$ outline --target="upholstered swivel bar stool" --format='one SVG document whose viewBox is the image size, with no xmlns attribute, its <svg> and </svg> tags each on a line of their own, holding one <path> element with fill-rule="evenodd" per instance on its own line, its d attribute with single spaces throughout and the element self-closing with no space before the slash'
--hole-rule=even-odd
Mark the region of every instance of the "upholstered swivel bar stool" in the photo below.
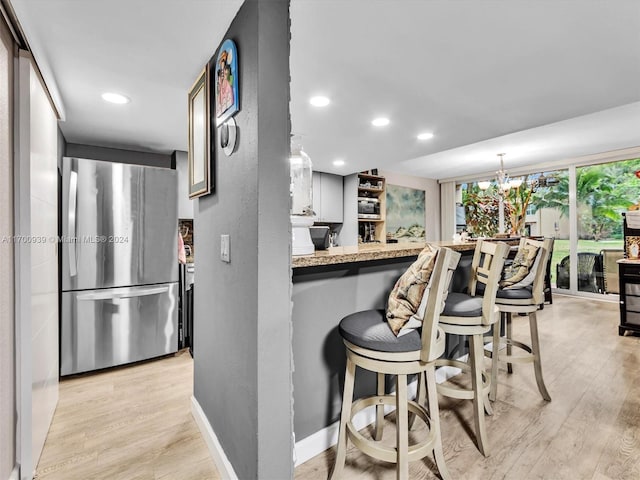
<svg viewBox="0 0 640 480">
<path fill-rule="evenodd" d="M 500 317 L 495 302 L 500 277 L 509 248 L 505 243 L 495 243 L 478 240 L 472 261 L 468 293 L 449 293 L 444 310 L 440 318 L 440 326 L 446 333 L 469 336 L 469 359 L 468 363 L 450 359 L 439 359 L 435 364 L 439 366 L 453 366 L 471 374 L 471 390 L 446 383 L 437 385 L 438 393 L 448 397 L 473 400 L 476 438 L 478 448 L 483 455 L 488 456 L 489 452 L 484 415 L 485 410 L 490 414 L 492 413 L 489 401 L 490 377 L 484 370 L 484 349 L 483 336 L 488 333 Z M 484 296 L 477 294 L 478 283 L 484 285 Z M 497 362 L 492 362 L 492 371 L 497 369 Z"/>
<path fill-rule="evenodd" d="M 397 464 L 397 479 L 409 479 L 409 462 L 423 458 L 433 452 L 441 478 L 446 479 L 451 478 L 445 464 L 441 441 L 435 377 L 435 361 L 445 350 L 445 335 L 438 327 L 438 321 L 450 279 L 461 255 L 446 248 L 439 248 L 423 300 L 426 304 L 421 331 L 415 330 L 400 336 L 395 335 L 386 320 L 384 310 L 367 310 L 347 316 L 340 323 L 340 331 L 346 347 L 347 361 L 336 458 L 336 462 L 330 478 L 339 479 L 344 469 L 348 439 L 364 453 L 372 457 Z M 376 395 L 353 401 L 354 382 L 356 366 L 377 373 L 378 390 Z M 374 439 L 368 439 L 355 429 L 351 419 L 357 412 L 376 405 L 377 417 Z M 396 406 L 396 448 L 381 444 L 384 405 Z M 429 426 L 427 438 L 419 443 L 409 445 L 409 424 L 411 416 L 417 416 Z M 422 404 L 425 396 L 425 382 L 421 380 L 417 401 L 408 400 L 407 391 L 407 375 L 418 374 L 422 380 L 426 373 L 427 408 Z M 385 394 L 384 385 L 385 374 L 396 376 L 396 395 Z"/>
<path fill-rule="evenodd" d="M 540 348 L 536 313 L 539 305 L 544 304 L 544 280 L 546 267 L 549 255 L 553 248 L 553 238 L 547 238 L 542 241 L 522 238 L 519 247 L 519 252 L 529 248 L 537 250 L 535 260 L 527 276 L 530 280 L 524 279 L 518 284 L 513 285 L 507 288 L 501 288 L 497 293 L 496 304 L 505 320 L 506 328 L 506 337 L 501 337 L 500 324 L 497 325 L 493 332 L 492 352 L 484 351 L 487 355 L 492 356 L 494 352 L 498 352 L 497 359 L 507 363 L 508 373 L 512 373 L 512 363 L 533 363 L 536 381 L 539 391 L 545 400 L 552 401 L 544 382 L 540 357 Z M 512 339 L 512 317 L 514 313 L 528 315 L 531 339 L 531 345 Z M 490 399 L 495 400 L 497 392 L 497 368 L 492 373 Z M 513 354 L 512 347 L 516 347 L 525 353 Z M 499 343 L 506 344 L 506 353 L 499 349 Z"/>
</svg>

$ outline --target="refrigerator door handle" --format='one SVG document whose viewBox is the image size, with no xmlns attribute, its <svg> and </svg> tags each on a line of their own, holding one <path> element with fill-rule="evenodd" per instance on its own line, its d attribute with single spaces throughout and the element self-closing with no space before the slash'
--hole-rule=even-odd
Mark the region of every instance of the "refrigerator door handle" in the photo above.
<svg viewBox="0 0 640 480">
<path fill-rule="evenodd" d="M 75 277 L 77 274 L 77 267 L 76 244 L 78 240 L 76 234 L 76 217 L 77 195 L 77 187 L 78 175 L 76 171 L 71 171 L 69 179 L 68 220 L 68 232 L 69 238 L 63 240 L 67 242 L 68 247 L 69 263 L 69 273 L 71 277 Z"/>
<path fill-rule="evenodd" d="M 122 288 L 112 289 L 104 290 L 97 292 L 86 293 L 77 295 L 77 301 L 95 301 L 113 299 L 129 298 L 147 296 L 160 294 L 168 292 L 170 287 L 167 284 L 162 286 L 158 286 L 139 288 L 141 287 L 129 288 Z"/>
</svg>

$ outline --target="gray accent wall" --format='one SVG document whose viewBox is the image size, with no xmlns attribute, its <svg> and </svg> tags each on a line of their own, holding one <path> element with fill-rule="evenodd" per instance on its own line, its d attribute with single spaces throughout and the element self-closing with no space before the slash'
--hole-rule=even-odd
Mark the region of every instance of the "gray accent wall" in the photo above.
<svg viewBox="0 0 640 480">
<path fill-rule="evenodd" d="M 197 259 L 194 328 L 194 393 L 238 477 L 242 479 L 284 479 L 293 477 L 290 226 L 289 219 L 289 2 L 285 0 L 245 1 L 224 37 L 233 39 L 238 47 L 241 110 L 234 117 L 239 129 L 237 151 L 229 158 L 216 146 L 214 160 L 215 192 L 196 200 L 194 224 Z M 224 234 L 230 236 L 230 264 L 220 260 L 220 236 Z M 210 61 L 216 62 L 217 50 Z"/>
<path fill-rule="evenodd" d="M 300 441 L 339 420 L 346 362 L 346 354 L 343 342 L 338 330 L 339 321 L 349 314 L 368 309 L 384 309 L 389 295 L 396 281 L 417 257 L 408 257 L 387 260 L 295 269 L 293 279 L 293 316 L 294 322 L 293 349 L 296 369 L 294 375 L 294 399 L 295 411 L 294 420 L 296 440 Z M 375 393 L 375 374 L 357 368 L 355 398 Z"/>
<path fill-rule="evenodd" d="M 123 163 L 158 167 L 171 168 L 173 155 L 113 148 L 71 143 L 67 143 L 66 148 L 66 156 L 72 157 Z"/>
</svg>

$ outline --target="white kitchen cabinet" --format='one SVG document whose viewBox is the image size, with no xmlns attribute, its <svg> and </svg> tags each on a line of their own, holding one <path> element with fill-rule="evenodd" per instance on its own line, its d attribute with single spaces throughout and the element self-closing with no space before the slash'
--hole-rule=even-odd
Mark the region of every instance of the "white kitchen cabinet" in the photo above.
<svg viewBox="0 0 640 480">
<path fill-rule="evenodd" d="M 319 221 L 321 205 L 321 191 L 320 180 L 322 173 L 314 171 L 312 173 L 312 204 L 314 213 L 316 217 L 316 221 Z"/>
<path fill-rule="evenodd" d="M 316 215 L 316 222 L 325 223 L 343 223 L 343 176 L 320 172 L 313 172 L 312 183 L 313 181 L 313 208 Z"/>
</svg>

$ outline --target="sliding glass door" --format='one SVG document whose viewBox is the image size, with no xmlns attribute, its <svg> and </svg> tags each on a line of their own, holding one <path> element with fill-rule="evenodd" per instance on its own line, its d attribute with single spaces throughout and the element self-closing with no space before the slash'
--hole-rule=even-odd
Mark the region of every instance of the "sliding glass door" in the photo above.
<svg viewBox="0 0 640 480">
<path fill-rule="evenodd" d="M 621 213 L 640 200 L 640 179 L 635 175 L 640 169 L 640 158 L 610 163 L 586 166 L 576 168 L 576 200 L 577 260 L 578 264 L 577 279 L 578 291 L 591 292 L 605 295 L 618 293 L 618 271 L 616 261 L 623 257 L 623 238 Z"/>
<path fill-rule="evenodd" d="M 563 291 L 583 295 L 607 295 L 618 294 L 618 269 L 616 261 L 623 257 L 622 220 L 621 213 L 640 200 L 640 163 L 640 158 L 607 163 L 576 167 L 545 173 L 550 178 L 554 179 L 547 188 L 541 188 L 535 192 L 532 204 L 536 211 L 535 219 L 539 227 L 536 231 L 532 228 L 530 233 L 555 237 L 551 266 L 552 284 L 559 293 Z"/>
</svg>

